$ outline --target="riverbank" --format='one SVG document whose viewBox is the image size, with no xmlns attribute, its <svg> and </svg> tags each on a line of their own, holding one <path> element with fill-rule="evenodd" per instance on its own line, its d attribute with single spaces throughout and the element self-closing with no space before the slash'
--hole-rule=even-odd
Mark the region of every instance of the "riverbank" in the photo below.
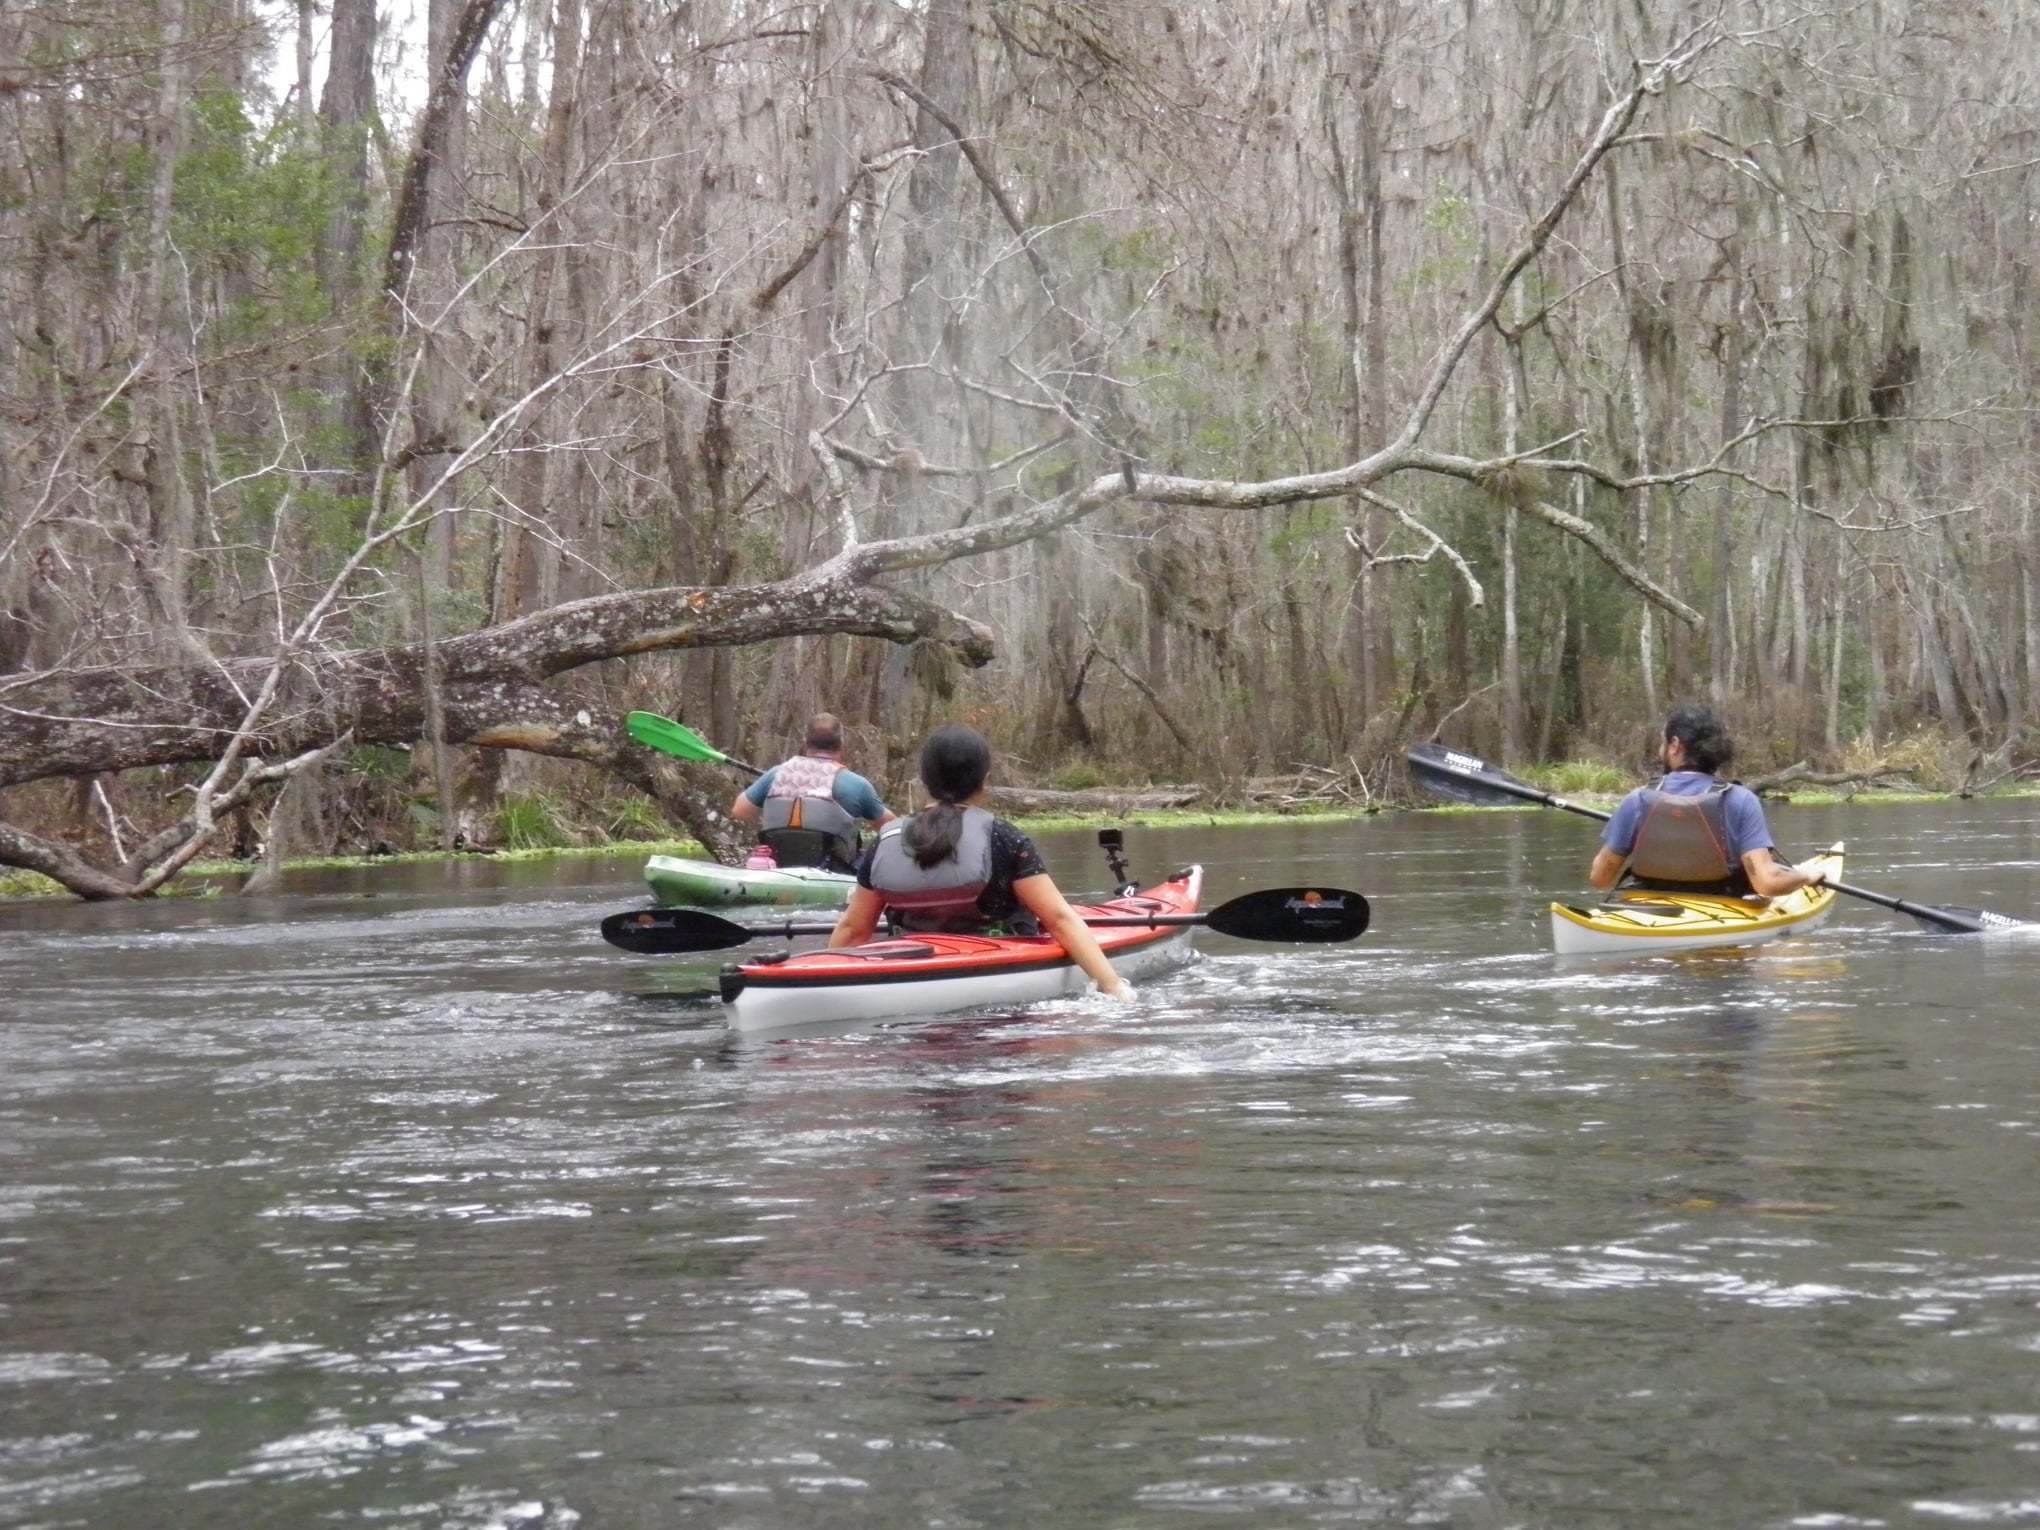
<svg viewBox="0 0 2040 1530">
<path fill-rule="evenodd" d="M 1409 811 L 1456 815 L 1511 811 L 1543 811 L 1529 802 L 1516 807 L 1480 807 L 1417 801 L 1391 801 L 1369 806 L 1305 806 L 1276 810 L 1225 810 L 1188 807 L 1109 812 L 1011 814 L 1012 820 L 1035 834 L 1113 827 L 1168 829 L 1197 828 L 1221 829 L 1292 824 L 1305 820 L 1332 824 Z M 489 859 L 510 862 L 662 855 L 703 858 L 708 852 L 692 838 L 621 840 L 599 845 L 453 852 L 415 851 L 375 855 L 305 857 L 284 862 L 286 873 Z M 1771 806 L 1912 805 L 1964 801 L 1954 792 L 1876 790 L 1847 792 L 1826 789 L 1766 795 Z M 162 893 L 168 897 L 215 897 L 234 891 L 234 879 L 251 876 L 260 863 L 220 860 L 198 862 Z M 1612 810 L 1629 787 L 1594 789 L 1567 785 L 1580 774 L 1574 767 L 1556 766 L 1524 772 L 1527 778 L 1582 805 Z M 61 885 L 32 871 L 0 871 L 0 901 L 73 896 Z M 2040 786 L 2021 786 L 1986 793 L 1987 801 L 2015 801 L 2040 797 Z"/>
<path fill-rule="evenodd" d="M 684 837 L 639 841 L 614 841 L 602 845 L 473 851 L 417 851 L 370 855 L 302 857 L 285 860 L 281 869 L 286 873 L 410 866 L 432 863 L 489 861 L 515 863 L 563 859 L 583 859 L 615 856 L 640 859 L 653 855 L 701 857 L 708 853 L 699 842 Z M 250 877 L 260 868 L 260 862 L 225 860 L 197 861 L 160 894 L 166 897 L 213 897 L 232 891 L 229 880 Z M 39 873 L 15 870 L 0 872 L 0 901 L 72 895 L 66 888 Z"/>
</svg>

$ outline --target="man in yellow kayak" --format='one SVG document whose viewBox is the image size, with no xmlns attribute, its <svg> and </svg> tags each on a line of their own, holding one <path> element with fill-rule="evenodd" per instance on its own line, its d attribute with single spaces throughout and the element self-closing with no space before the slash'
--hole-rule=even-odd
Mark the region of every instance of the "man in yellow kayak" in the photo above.
<svg viewBox="0 0 2040 1530">
<path fill-rule="evenodd" d="M 861 851 L 858 822 L 881 827 L 895 818 L 867 778 L 846 768 L 842 758 L 844 738 L 841 722 L 830 713 L 817 713 L 808 720 L 802 752 L 765 771 L 732 801 L 730 813 L 739 823 L 758 823 L 760 843 L 770 848 L 778 866 L 818 866 L 847 873 L 855 868 Z"/>
<path fill-rule="evenodd" d="M 1778 857 L 1761 802 L 1748 788 L 1719 780 L 1717 773 L 1733 760 L 1734 746 L 1717 715 L 1705 705 L 1690 704 L 1675 708 L 1665 723 L 1661 747 L 1665 775 L 1654 784 L 1631 791 L 1612 816 L 1587 876 L 1593 888 L 1610 891 L 1626 873 L 1640 886 L 1684 892 L 1722 892 L 1777 897 L 1823 881 L 1823 871 L 1803 871 Z"/>
</svg>

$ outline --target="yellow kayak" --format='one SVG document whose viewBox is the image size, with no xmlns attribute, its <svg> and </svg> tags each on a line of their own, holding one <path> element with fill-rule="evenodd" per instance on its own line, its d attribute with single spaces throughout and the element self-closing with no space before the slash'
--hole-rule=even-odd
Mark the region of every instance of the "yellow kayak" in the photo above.
<svg viewBox="0 0 2040 1530">
<path fill-rule="evenodd" d="M 1749 945 L 1812 932 L 1827 921 L 1837 897 L 1832 888 L 1822 884 L 1775 898 L 1676 893 L 1637 889 L 1618 892 L 1592 908 L 1554 902 L 1550 909 L 1554 949 L 1560 955 L 1631 954 Z M 1806 863 L 1837 880 L 1843 873 L 1844 847 L 1839 843 Z"/>
</svg>

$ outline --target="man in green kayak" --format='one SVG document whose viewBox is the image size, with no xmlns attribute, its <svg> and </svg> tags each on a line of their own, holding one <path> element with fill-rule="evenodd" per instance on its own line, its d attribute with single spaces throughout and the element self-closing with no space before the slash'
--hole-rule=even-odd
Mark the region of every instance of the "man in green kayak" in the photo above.
<svg viewBox="0 0 2040 1530">
<path fill-rule="evenodd" d="M 739 823 L 758 824 L 760 843 L 770 848 L 778 866 L 816 866 L 847 873 L 855 868 L 861 851 L 859 821 L 881 828 L 894 818 L 871 783 L 843 763 L 844 734 L 840 720 L 830 713 L 816 713 L 807 723 L 802 752 L 765 771 L 732 801 L 730 813 Z"/>
<path fill-rule="evenodd" d="M 1691 704 L 1675 708 L 1665 723 L 1660 751 L 1666 774 L 1654 784 L 1631 791 L 1611 817 L 1587 876 L 1593 888 L 1610 891 L 1626 873 L 1640 886 L 1684 892 L 1722 892 L 1775 898 L 1822 881 L 1823 871 L 1803 871 L 1778 857 L 1761 802 L 1748 788 L 1719 780 L 1717 773 L 1733 760 L 1734 746 L 1717 715 L 1705 705 Z"/>
</svg>

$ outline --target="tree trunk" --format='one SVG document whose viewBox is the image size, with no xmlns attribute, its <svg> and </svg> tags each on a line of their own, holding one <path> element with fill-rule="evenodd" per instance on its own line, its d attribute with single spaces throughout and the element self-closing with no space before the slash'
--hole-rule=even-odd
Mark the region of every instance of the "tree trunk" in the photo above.
<svg viewBox="0 0 2040 1530">
<path fill-rule="evenodd" d="M 296 70 L 295 118 L 300 140 L 307 145 L 313 141 L 316 128 L 316 107 L 313 97 L 313 86 L 317 16 L 317 0 L 297 0 L 297 25 L 295 34 Z"/>
<path fill-rule="evenodd" d="M 2023 607 L 2024 649 L 2024 690 L 2022 694 L 2021 722 L 2040 719 L 2040 540 L 2036 540 L 2036 496 L 2028 494 L 2021 511 L 2021 533 L 2018 563 L 2020 574 L 2020 594 Z M 2036 465 L 2040 465 L 2040 452 L 2035 452 Z"/>
<path fill-rule="evenodd" d="M 339 183 L 339 193 L 320 253 L 320 277 L 336 311 L 350 308 L 357 291 L 357 266 L 361 255 L 368 187 L 368 125 L 375 108 L 373 70 L 377 31 L 375 0 L 333 0 L 328 72 L 319 108 L 325 155 Z"/>
<path fill-rule="evenodd" d="M 1502 512 L 1502 561 L 1503 569 L 1502 644 L 1500 660 L 1502 764 L 1512 767 L 1521 761 L 1523 722 L 1518 556 L 1519 510 L 1512 494 Z M 1513 454 L 1520 449 L 1521 415 L 1527 385 L 1518 335 L 1506 346 L 1504 358 L 1504 453 Z"/>
<path fill-rule="evenodd" d="M 1826 691 L 1824 742 L 1831 755 L 1840 749 L 1840 700 L 1844 666 L 1843 659 L 1847 633 L 1846 564 L 1847 544 L 1839 535 L 1836 540 L 1831 600 L 1829 660 Z"/>
<path fill-rule="evenodd" d="M 1713 525 L 1709 647 L 1709 692 L 1716 706 L 1726 705 L 1736 685 L 1731 591 L 1736 553 L 1736 485 L 1725 479 L 1717 492 Z M 1741 431 L 1746 412 L 1743 397 L 1747 353 L 1744 236 L 1748 218 L 1745 200 L 1738 196 L 1736 234 L 1725 253 L 1731 273 L 1724 349 L 1720 437 L 1725 444 Z"/>
<path fill-rule="evenodd" d="M 562 201 L 568 184 L 581 52 L 581 0 L 555 0 L 552 32 L 554 44 L 546 124 L 533 217 L 541 248 L 534 258 L 531 289 L 525 307 L 525 334 L 518 379 L 524 389 L 534 388 L 554 374 L 557 368 L 552 295 L 570 236 Z M 503 526 L 492 610 L 495 622 L 509 621 L 538 605 L 540 586 L 538 544 L 550 514 L 548 491 L 554 453 L 534 449 L 523 456 L 514 482 L 512 518 Z M 526 423 L 535 432 L 544 415 L 535 413 Z"/>
</svg>

